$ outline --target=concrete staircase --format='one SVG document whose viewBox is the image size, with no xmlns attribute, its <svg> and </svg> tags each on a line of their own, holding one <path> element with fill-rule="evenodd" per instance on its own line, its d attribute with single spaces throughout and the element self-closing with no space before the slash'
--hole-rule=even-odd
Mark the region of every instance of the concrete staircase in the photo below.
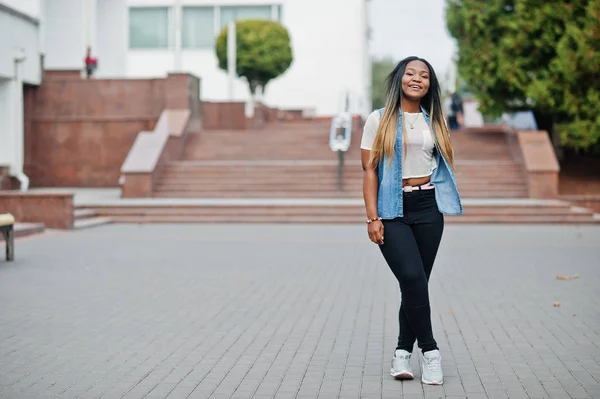
<svg viewBox="0 0 600 399">
<path fill-rule="evenodd" d="M 364 223 L 365 214 L 362 196 L 362 170 L 360 162 L 361 125 L 353 134 L 352 145 L 346 157 L 343 190 L 337 191 L 337 159 L 328 147 L 329 121 L 305 121 L 271 124 L 261 130 L 207 131 L 190 136 L 182 159 L 168 163 L 151 198 L 133 198 L 94 204 L 92 209 L 100 216 L 109 216 L 116 222 L 149 223 L 189 222 L 298 223 Z M 583 208 L 575 207 L 564 201 L 529 199 L 524 169 L 512 158 L 504 137 L 500 134 L 474 134 L 454 132 L 452 138 L 456 153 L 456 175 L 465 209 L 465 216 L 445 218 L 449 223 L 595 223 L 600 222 L 593 212 Z"/>
<path fill-rule="evenodd" d="M 77 206 L 74 212 L 74 218 L 73 229 L 81 229 L 94 227 L 110 223 L 112 222 L 112 218 L 104 216 L 99 216 L 98 211 L 93 209 L 81 207 L 77 208 Z"/>
<path fill-rule="evenodd" d="M 271 124 L 260 130 L 208 131 L 190 137 L 182 160 L 170 163 L 166 168 L 154 193 L 154 197 L 197 198 L 324 198 L 356 197 L 360 194 L 362 173 L 360 165 L 360 136 L 358 130 L 354 132 L 352 147 L 345 157 L 348 161 L 344 173 L 344 188 L 342 192 L 337 192 L 337 159 L 328 147 L 330 121 L 315 120 L 289 123 L 279 123 Z"/>
<path fill-rule="evenodd" d="M 238 162 L 232 161 L 216 162 L 188 161 L 173 162 L 167 167 L 155 192 L 156 197 L 226 198 L 230 197 L 243 198 L 324 198 L 357 197 L 361 196 L 362 178 L 362 170 L 356 162 L 346 165 L 344 173 L 344 186 L 341 192 L 337 192 L 337 162 L 333 160 L 313 161 L 254 161 Z"/>
<path fill-rule="evenodd" d="M 456 176 L 461 196 L 468 198 L 524 198 L 528 196 L 525 173 L 521 165 L 516 162 L 511 155 L 504 135 L 499 133 L 487 133 L 483 134 L 460 132 L 453 132 L 451 138 L 455 150 L 456 168 Z"/>
<path fill-rule="evenodd" d="M 165 199 L 129 199 L 93 205 L 94 209 L 102 214 L 111 215 L 113 222 L 126 223 L 364 223 L 364 205 L 361 199 L 252 199 L 248 198 L 230 199 L 223 198 L 207 199 L 163 198 Z M 446 223 L 575 223 L 579 224 L 600 223 L 600 217 L 588 209 L 572 206 L 567 202 L 555 200 L 517 199 L 468 199 L 463 200 L 465 215 L 455 217 L 446 217 Z"/>
<path fill-rule="evenodd" d="M 360 144 L 361 132 L 358 128 L 354 133 L 351 149 L 346 156 L 343 191 L 337 191 L 337 160 L 328 147 L 328 136 L 329 122 L 318 121 L 269 125 L 265 130 L 203 132 L 192 136 L 187 145 L 183 159 L 168 164 L 154 193 L 154 197 L 194 198 L 362 198 L 362 169 L 360 163 Z M 467 198 L 520 198 L 527 197 L 527 189 L 522 169 L 511 157 L 503 138 L 492 134 L 481 136 L 457 132 L 451 136 L 457 152 L 456 174 L 461 195 Z"/>
<path fill-rule="evenodd" d="M 337 190 L 337 161 L 331 159 L 319 161 L 261 161 L 195 161 L 183 160 L 170 163 L 164 172 L 154 194 L 155 197 L 192 198 L 215 198 L 219 197 L 258 198 L 362 198 L 362 184 L 363 172 L 359 160 L 349 159 L 345 164 L 342 192 Z M 475 161 L 469 160 L 459 160 L 456 164 L 456 175 L 461 195 L 466 198 L 498 197 L 505 198 L 527 198 L 527 188 L 520 165 L 504 160 Z"/>
</svg>

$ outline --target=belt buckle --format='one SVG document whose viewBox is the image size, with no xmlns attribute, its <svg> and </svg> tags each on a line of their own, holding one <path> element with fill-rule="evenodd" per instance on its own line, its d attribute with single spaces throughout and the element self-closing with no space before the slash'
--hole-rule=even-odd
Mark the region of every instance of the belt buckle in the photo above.
<svg viewBox="0 0 600 399">
<path fill-rule="evenodd" d="M 403 186 L 403 191 L 406 192 L 410 193 L 411 192 L 413 191 L 413 187 L 411 186 L 405 186 L 404 188 Z"/>
</svg>

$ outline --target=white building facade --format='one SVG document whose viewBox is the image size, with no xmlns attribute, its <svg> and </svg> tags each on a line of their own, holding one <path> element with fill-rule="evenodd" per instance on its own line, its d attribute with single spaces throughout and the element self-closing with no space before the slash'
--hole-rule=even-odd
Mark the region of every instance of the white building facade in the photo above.
<svg viewBox="0 0 600 399">
<path fill-rule="evenodd" d="M 170 72 L 189 72 L 202 78 L 202 98 L 209 101 L 248 101 L 250 92 L 244 79 L 235 79 L 233 99 L 229 96 L 227 72 L 219 69 L 215 51 L 215 38 L 229 21 L 251 18 L 276 20 L 283 24 L 290 32 L 294 61 L 286 73 L 268 85 L 263 101 L 268 105 L 289 109 L 313 108 L 318 116 L 331 116 L 341 112 L 346 95 L 350 96 L 352 112 L 367 116 L 371 105 L 371 62 L 369 54 L 368 0 L 56 0 L 0 0 L 0 4 L 29 16 L 37 21 L 38 51 L 44 55 L 44 68 L 49 69 L 82 69 L 87 46 L 92 47 L 92 55 L 98 58 L 97 78 L 163 77 Z M 0 62 L 7 58 L 3 52 L 0 56 Z M 3 35 L 2 40 L 11 38 Z"/>
<path fill-rule="evenodd" d="M 24 151 L 24 121 L 23 84 L 40 85 L 42 67 L 41 34 L 39 16 L 40 12 L 39 1 L 21 0 L 0 1 L 0 119 L 1 123 L 0 132 L 0 167 L 8 168 L 8 173 L 20 180 L 22 188 L 27 189 L 29 182 L 27 176 L 23 173 Z"/>
<path fill-rule="evenodd" d="M 285 74 L 270 83 L 262 100 L 268 105 L 288 109 L 313 108 L 318 116 L 331 116 L 341 111 L 346 94 L 350 95 L 352 111 L 364 115 L 368 114 L 371 101 L 371 78 L 368 42 L 368 0 L 87 0 L 42 0 L 46 68 L 53 69 L 81 68 L 86 46 L 91 46 L 93 54 L 98 58 L 97 77 L 163 77 L 170 72 L 188 72 L 202 78 L 202 99 L 209 101 L 248 101 L 249 91 L 244 79 L 236 79 L 232 99 L 228 87 L 228 73 L 219 69 L 215 51 L 215 38 L 229 21 L 252 18 L 268 19 L 278 21 L 288 29 L 291 37 L 294 62 Z"/>
<path fill-rule="evenodd" d="M 217 101 L 238 100 L 246 101 L 250 95 L 246 83 L 241 78 L 236 81 L 233 99 L 228 96 L 228 73 L 219 69 L 214 47 L 216 37 L 229 21 L 237 19 L 256 18 L 275 20 L 283 24 L 290 33 L 294 62 L 285 74 L 269 84 L 263 100 L 269 105 L 285 108 L 314 108 L 317 115 L 330 116 L 341 111 L 344 97 L 349 94 L 353 111 L 360 114 L 368 114 L 370 106 L 370 60 L 368 48 L 367 0 L 128 0 L 128 45 L 126 63 L 126 76 L 163 76 L 168 71 L 182 71 L 192 73 L 202 78 L 202 95 L 204 99 Z"/>
</svg>

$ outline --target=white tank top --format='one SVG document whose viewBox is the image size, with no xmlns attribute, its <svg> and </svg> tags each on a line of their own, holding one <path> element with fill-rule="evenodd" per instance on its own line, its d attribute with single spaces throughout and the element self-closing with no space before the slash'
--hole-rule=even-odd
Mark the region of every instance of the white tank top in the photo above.
<svg viewBox="0 0 600 399">
<path fill-rule="evenodd" d="M 436 160 L 433 155 L 434 144 L 430 129 L 422 113 L 404 113 L 403 118 L 403 125 L 405 126 L 407 134 L 407 143 L 402 143 L 406 148 L 405 156 L 403 154 L 402 175 L 402 179 L 414 178 L 418 178 L 430 176 L 437 166 Z M 380 120 L 380 115 L 378 109 L 370 114 L 365 123 L 361 144 L 361 149 L 371 150 Z"/>
</svg>

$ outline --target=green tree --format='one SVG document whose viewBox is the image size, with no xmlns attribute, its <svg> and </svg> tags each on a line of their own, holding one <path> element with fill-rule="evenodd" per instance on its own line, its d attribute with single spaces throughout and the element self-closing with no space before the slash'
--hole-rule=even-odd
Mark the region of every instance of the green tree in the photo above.
<svg viewBox="0 0 600 399">
<path fill-rule="evenodd" d="M 244 20 L 236 22 L 236 67 L 237 75 L 247 80 L 251 94 L 254 96 L 260 86 L 264 91 L 269 82 L 285 73 L 290 66 L 293 60 L 290 38 L 287 29 L 277 22 L 264 20 Z M 228 62 L 227 51 L 227 26 L 220 33 L 216 41 L 216 53 L 220 68 L 226 71 Z"/>
<path fill-rule="evenodd" d="M 600 80 L 597 76 L 600 66 L 600 1 L 534 0 L 447 0 L 447 28 L 458 43 L 458 71 L 468 84 L 470 90 L 480 102 L 482 112 L 495 116 L 507 111 L 532 110 L 541 129 L 546 130 L 555 137 L 560 134 L 561 144 L 576 149 L 589 149 L 600 143 Z"/>
<path fill-rule="evenodd" d="M 372 62 L 372 105 L 373 109 L 378 109 L 384 107 L 386 101 L 385 84 L 385 80 L 389 73 L 395 68 L 396 64 L 391 58 L 384 58 L 380 59 L 373 59 Z"/>
</svg>

